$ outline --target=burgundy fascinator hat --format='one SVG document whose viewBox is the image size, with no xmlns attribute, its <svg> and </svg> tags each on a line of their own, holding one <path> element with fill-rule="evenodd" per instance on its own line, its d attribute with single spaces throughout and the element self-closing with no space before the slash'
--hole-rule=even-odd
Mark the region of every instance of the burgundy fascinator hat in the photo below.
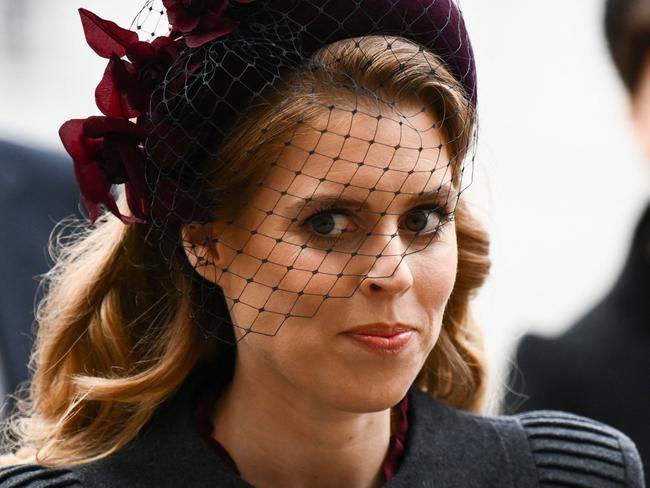
<svg viewBox="0 0 650 488">
<path fill-rule="evenodd" d="M 206 175 L 206 160 L 214 159 L 220 145 L 250 105 L 274 87 L 283 74 L 305 63 L 314 52 L 336 41 L 370 35 L 400 36 L 418 44 L 439 56 L 464 90 L 471 103 L 476 104 L 476 76 L 472 49 L 460 10 L 451 0 L 162 0 L 170 27 L 169 33 L 147 42 L 139 39 L 137 32 L 123 28 L 81 8 L 80 13 L 87 42 L 98 55 L 108 60 L 105 72 L 95 91 L 96 104 L 103 115 L 65 121 L 59 132 L 64 145 L 74 162 L 75 174 L 91 221 L 98 219 L 102 205 L 125 223 L 146 222 L 164 224 L 211 220 L 215 204 L 214 192 L 209 196 L 201 194 Z M 130 213 L 124 215 L 119 209 L 114 195 L 115 187 L 123 184 Z"/>
</svg>

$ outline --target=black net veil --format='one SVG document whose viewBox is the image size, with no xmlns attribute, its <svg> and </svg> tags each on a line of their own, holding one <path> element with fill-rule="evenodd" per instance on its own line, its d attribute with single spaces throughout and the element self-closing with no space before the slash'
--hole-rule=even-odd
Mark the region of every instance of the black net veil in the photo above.
<svg viewBox="0 0 650 488">
<path fill-rule="evenodd" d="M 231 32 L 198 46 L 185 46 L 152 93 L 148 110 L 138 118 L 138 124 L 146 129 L 144 178 L 149 192 L 149 221 L 159 236 L 158 246 L 172 273 L 180 273 L 192 282 L 191 289 L 179 285 L 178 294 L 192 293 L 192 318 L 205 336 L 235 342 L 252 333 L 274 336 L 287 321 L 308 319 L 322 312 L 324 303 L 352 297 L 368 279 L 392 279 L 409 255 L 427 250 L 454 219 L 460 196 L 472 181 L 476 128 L 475 74 L 472 53 L 460 13 L 453 0 L 260 0 L 245 2 L 232 1 L 226 6 Z M 148 0 L 130 28 L 151 37 L 170 28 L 162 1 Z"/>
</svg>

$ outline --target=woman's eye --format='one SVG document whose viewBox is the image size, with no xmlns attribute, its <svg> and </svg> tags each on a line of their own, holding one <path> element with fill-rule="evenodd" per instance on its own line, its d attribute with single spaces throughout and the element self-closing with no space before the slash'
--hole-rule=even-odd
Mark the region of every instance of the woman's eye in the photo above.
<svg viewBox="0 0 650 488">
<path fill-rule="evenodd" d="M 339 235 L 348 228 L 349 220 L 346 215 L 338 213 L 320 213 L 307 219 L 306 223 L 314 233 L 324 236 L 332 236 Z"/>
<path fill-rule="evenodd" d="M 441 224 L 442 218 L 434 209 L 418 209 L 410 211 L 405 217 L 403 225 L 409 231 L 417 233 L 429 233 L 435 231 Z"/>
</svg>

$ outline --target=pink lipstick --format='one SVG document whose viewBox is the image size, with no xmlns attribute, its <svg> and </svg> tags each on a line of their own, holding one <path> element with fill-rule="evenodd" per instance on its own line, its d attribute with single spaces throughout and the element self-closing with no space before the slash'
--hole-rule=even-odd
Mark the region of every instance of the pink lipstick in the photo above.
<svg viewBox="0 0 650 488">
<path fill-rule="evenodd" d="M 398 353 L 408 345 L 415 333 L 415 328 L 401 324 L 369 324 L 345 331 L 343 334 L 358 344 L 373 352 L 380 354 L 394 354 Z"/>
</svg>

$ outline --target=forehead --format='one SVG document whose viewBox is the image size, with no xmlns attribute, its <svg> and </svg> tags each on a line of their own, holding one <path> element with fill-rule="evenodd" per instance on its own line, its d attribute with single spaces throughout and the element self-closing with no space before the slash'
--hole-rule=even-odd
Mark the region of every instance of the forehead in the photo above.
<svg viewBox="0 0 650 488">
<path fill-rule="evenodd" d="M 273 192 L 278 200 L 304 199 L 322 196 L 341 196 L 378 201 L 384 197 L 393 200 L 399 195 L 410 195 L 433 191 L 445 185 L 451 185 L 452 177 L 449 151 L 437 118 L 432 112 L 414 104 L 396 107 L 368 106 L 356 109 L 325 107 L 315 120 L 299 125 L 265 175 L 261 186 L 266 190 L 265 194 Z"/>
</svg>

